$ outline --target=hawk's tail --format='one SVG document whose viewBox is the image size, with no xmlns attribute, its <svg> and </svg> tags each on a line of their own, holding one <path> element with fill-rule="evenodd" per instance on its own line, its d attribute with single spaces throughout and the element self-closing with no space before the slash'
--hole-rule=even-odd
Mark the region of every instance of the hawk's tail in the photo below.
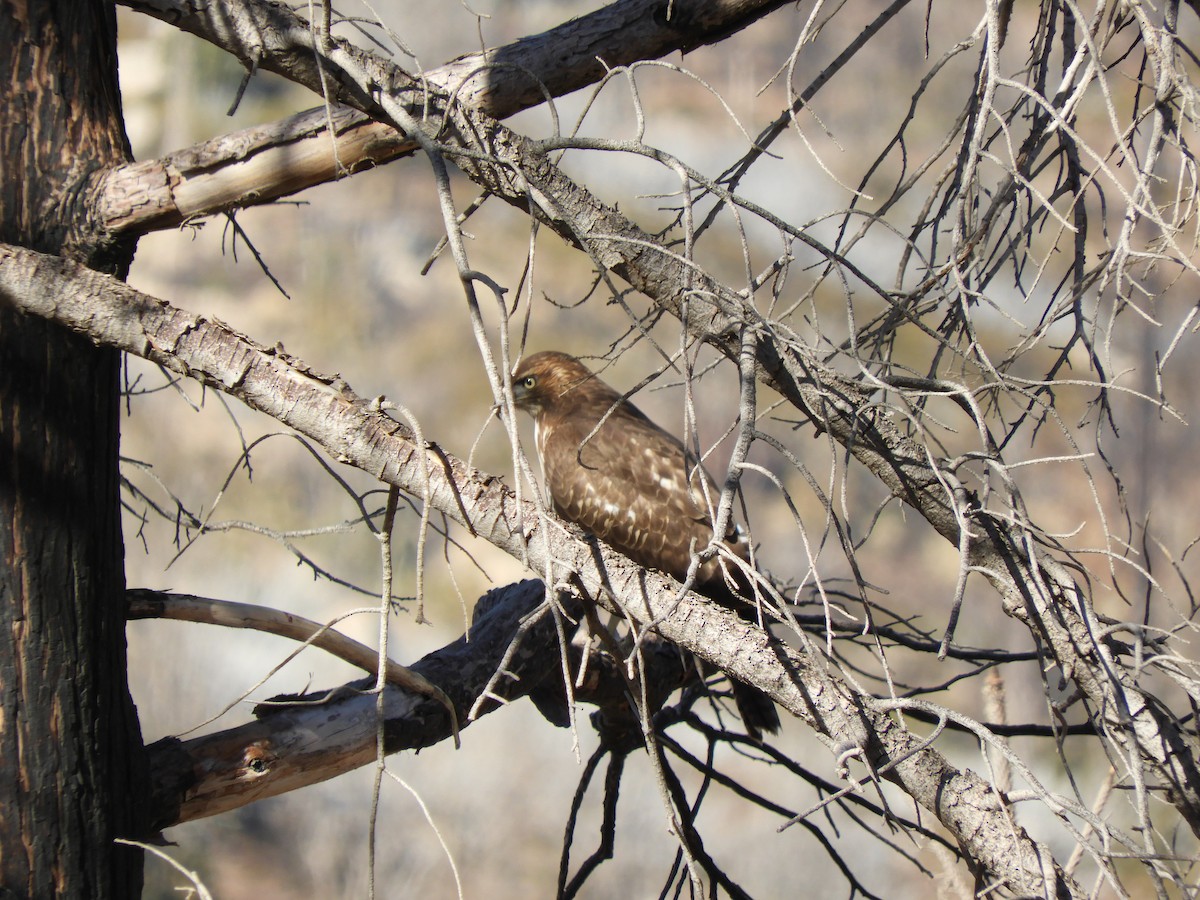
<svg viewBox="0 0 1200 900">
<path fill-rule="evenodd" d="M 730 676 L 733 698 L 748 735 L 755 741 L 761 741 L 763 732 L 778 734 L 781 724 L 777 708 L 772 700 L 758 688 L 740 682 Z"/>
<path fill-rule="evenodd" d="M 748 735 L 756 741 L 761 741 L 763 732 L 777 734 L 781 726 L 778 711 L 773 701 L 759 689 L 736 680 L 733 676 L 728 676 L 731 682 L 733 698 Z M 741 569 L 730 566 L 727 570 L 708 581 L 697 585 L 697 591 L 736 613 L 745 621 L 757 624 L 756 606 L 745 598 L 754 596 L 748 579 Z M 738 586 L 738 591 L 734 591 L 722 576 L 728 574 Z"/>
</svg>

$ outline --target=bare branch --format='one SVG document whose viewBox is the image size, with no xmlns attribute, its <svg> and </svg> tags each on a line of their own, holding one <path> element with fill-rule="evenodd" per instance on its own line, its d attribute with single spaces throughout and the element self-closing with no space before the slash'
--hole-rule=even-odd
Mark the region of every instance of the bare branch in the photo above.
<svg viewBox="0 0 1200 900">
<path fill-rule="evenodd" d="M 390 124 L 373 120 L 362 112 L 376 109 L 368 94 L 344 77 L 334 85 L 333 99 L 349 106 L 318 107 L 277 122 L 221 136 L 159 159 L 129 164 L 104 173 L 97 196 L 98 214 L 109 231 L 142 233 L 174 227 L 191 218 L 265 203 L 414 152 L 419 143 Z M 466 56 L 414 77 L 334 36 L 334 44 L 364 66 L 374 84 L 384 87 L 419 119 L 429 114 L 429 94 L 454 95 L 455 102 L 500 119 L 600 80 L 612 67 L 720 41 L 785 4 L 780 0 L 686 0 L 672 4 L 667 18 L 656 0 L 620 0 L 590 14 L 510 45 Z M 276 72 L 325 96 L 312 45 L 313 37 L 303 20 L 283 6 L 264 2 L 192 3 L 181 0 L 124 0 L 123 5 L 169 22 L 267 70 Z"/>
<path fill-rule="evenodd" d="M 288 638 L 323 650 L 375 676 L 379 668 L 379 653 L 333 629 L 331 623 L 323 625 L 293 614 L 257 605 L 199 597 L 192 595 L 130 588 L 127 592 L 129 619 L 159 618 L 256 630 Z M 387 684 L 437 699 L 454 717 L 455 711 L 448 698 L 438 688 L 411 671 L 388 658 L 383 676 Z"/>
<path fill-rule="evenodd" d="M 374 677 L 328 691 L 299 697 L 279 698 L 259 707 L 257 721 L 185 742 L 169 737 L 150 747 L 157 827 L 209 816 L 328 779 L 375 761 L 377 726 Z M 467 713 L 509 647 L 521 619 L 542 605 L 545 592 L 540 582 L 523 582 L 482 597 L 468 643 L 465 637 L 415 663 L 410 670 L 424 681 L 442 686 L 465 729 L 468 724 Z M 437 702 L 390 684 L 384 691 L 384 728 L 388 752 L 429 746 L 451 737 L 454 730 L 449 712 Z M 509 657 L 507 676 L 492 690 L 495 698 L 482 706 L 479 716 L 499 708 L 499 698 L 514 699 L 532 692 L 548 672 L 553 680 L 558 651 L 555 630 L 547 615 L 523 633 L 518 651 Z"/>
</svg>

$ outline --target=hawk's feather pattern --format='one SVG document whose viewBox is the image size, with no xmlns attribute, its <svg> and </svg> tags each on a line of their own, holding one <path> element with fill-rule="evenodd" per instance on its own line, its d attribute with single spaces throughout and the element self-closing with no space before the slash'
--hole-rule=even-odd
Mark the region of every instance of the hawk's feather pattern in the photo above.
<svg viewBox="0 0 1200 900">
<path fill-rule="evenodd" d="M 713 533 L 710 505 L 716 503 L 720 492 L 697 460 L 676 437 L 665 431 L 573 357 L 557 352 L 540 352 L 523 359 L 513 376 L 515 405 L 534 415 L 537 445 L 547 489 L 556 515 L 585 529 L 638 563 L 684 581 L 694 555 L 709 546 Z M 729 606 L 739 600 L 725 578 L 745 583 L 731 567 L 723 573 L 720 558 L 714 555 L 698 570 L 695 589 Z M 756 705 L 765 707 L 749 714 L 742 697 L 738 698 L 749 729 L 778 730 L 778 716 L 767 697 L 756 692 Z M 742 559 L 748 559 L 748 548 L 739 531 L 724 535 L 726 544 Z"/>
</svg>

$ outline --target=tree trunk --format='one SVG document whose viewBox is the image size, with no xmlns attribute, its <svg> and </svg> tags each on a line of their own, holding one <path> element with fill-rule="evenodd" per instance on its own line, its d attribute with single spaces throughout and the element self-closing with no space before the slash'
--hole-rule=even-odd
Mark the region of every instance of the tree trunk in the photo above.
<svg viewBox="0 0 1200 900">
<path fill-rule="evenodd" d="M 126 677 L 123 556 L 118 495 L 119 353 L 99 348 L 44 321 L 23 316 L 0 296 L 0 896 L 126 898 L 141 894 L 142 852 L 114 843 L 114 838 L 142 836 L 140 809 L 146 796 L 143 744 Z M 133 244 L 108 241 L 87 216 L 91 173 L 129 159 L 116 78 L 115 13 L 112 4 L 95 0 L 0 0 L 0 75 L 6 87 L 0 94 L 0 240 L 63 255 L 123 277 L 131 260 Z"/>
</svg>

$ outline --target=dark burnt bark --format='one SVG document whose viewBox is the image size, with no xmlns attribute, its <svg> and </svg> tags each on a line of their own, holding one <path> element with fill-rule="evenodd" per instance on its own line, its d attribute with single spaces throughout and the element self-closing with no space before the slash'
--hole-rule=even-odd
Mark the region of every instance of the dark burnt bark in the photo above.
<svg viewBox="0 0 1200 900">
<path fill-rule="evenodd" d="M 144 802 L 144 758 L 139 725 L 126 680 L 123 553 L 118 490 L 119 352 L 97 346 L 55 325 L 0 304 L 0 893 L 32 897 L 132 897 L 141 893 L 141 851 L 113 843 L 115 838 L 140 836 L 138 806 Z M 116 83 L 115 16 L 110 4 L 77 0 L 34 2 L 0 0 L 0 58 L 6 90 L 0 95 L 0 233 L 3 239 L 123 276 L 132 257 L 132 244 L 107 241 L 88 217 L 92 173 L 129 159 Z"/>
</svg>

